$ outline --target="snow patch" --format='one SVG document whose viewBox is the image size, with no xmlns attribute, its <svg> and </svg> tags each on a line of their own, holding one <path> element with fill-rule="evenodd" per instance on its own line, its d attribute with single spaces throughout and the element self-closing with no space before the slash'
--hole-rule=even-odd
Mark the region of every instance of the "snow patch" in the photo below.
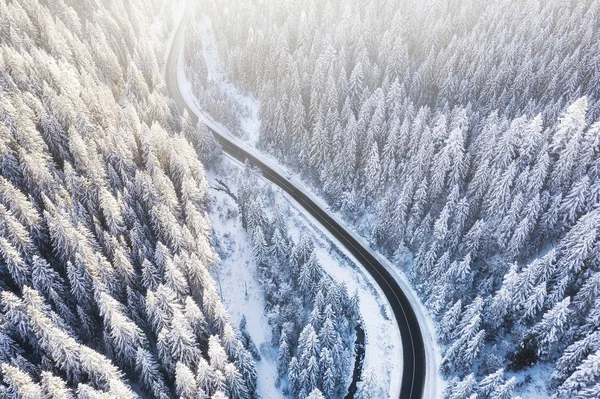
<svg viewBox="0 0 600 399">
<path fill-rule="evenodd" d="M 212 224 L 217 250 L 222 260 L 221 266 L 215 273 L 215 278 L 217 282 L 222 300 L 230 315 L 234 326 L 238 327 L 244 315 L 247 321 L 247 330 L 253 341 L 259 349 L 262 359 L 256 362 L 257 376 L 257 391 L 263 398 L 274 399 L 283 399 L 284 395 L 275 386 L 277 375 L 277 350 L 271 346 L 271 329 L 264 313 L 265 303 L 262 289 L 256 278 L 256 265 L 252 260 L 252 250 L 237 214 L 237 205 L 229 196 L 221 191 L 211 189 L 211 208 L 209 214 Z M 215 173 L 208 170 L 207 175 L 210 186 L 216 187 Z M 227 181 L 235 181 L 228 178 Z"/>
<path fill-rule="evenodd" d="M 554 370 L 554 365 L 547 363 L 541 363 L 525 370 L 522 370 L 516 373 L 506 373 L 506 379 L 513 377 L 517 379 L 516 387 L 514 391 L 515 396 L 518 395 L 525 399 L 546 399 L 551 396 L 547 390 L 547 385 Z"/>
</svg>

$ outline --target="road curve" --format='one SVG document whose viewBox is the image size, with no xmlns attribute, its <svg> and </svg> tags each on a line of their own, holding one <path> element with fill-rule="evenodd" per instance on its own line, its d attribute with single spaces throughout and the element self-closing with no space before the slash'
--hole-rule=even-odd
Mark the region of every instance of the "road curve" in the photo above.
<svg viewBox="0 0 600 399">
<path fill-rule="evenodd" d="M 375 256 L 348 232 L 320 206 L 285 177 L 221 133 L 209 127 L 215 138 L 221 145 L 224 152 L 242 162 L 248 161 L 262 171 L 264 177 L 278 186 L 293 198 L 342 244 L 362 265 L 370 274 L 386 296 L 394 313 L 401 334 L 403 357 L 400 361 L 403 365 L 403 370 L 401 384 L 400 399 L 422 399 L 424 393 L 426 373 L 426 359 L 424 342 L 418 319 L 407 296 L 403 291 L 394 278 Z M 186 110 L 194 121 L 198 120 L 197 113 L 187 103 L 181 93 L 178 81 L 178 60 L 182 49 L 185 26 L 192 14 L 186 11 L 175 35 L 169 54 L 165 73 L 167 89 L 181 111 Z"/>
</svg>

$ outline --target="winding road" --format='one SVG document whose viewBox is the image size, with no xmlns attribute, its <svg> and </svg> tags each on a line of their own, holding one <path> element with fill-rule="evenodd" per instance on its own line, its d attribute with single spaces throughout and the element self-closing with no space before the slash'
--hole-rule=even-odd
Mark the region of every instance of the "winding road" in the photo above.
<svg viewBox="0 0 600 399">
<path fill-rule="evenodd" d="M 378 259 L 322 207 L 313 200 L 291 181 L 227 136 L 229 135 L 209 127 L 215 138 L 220 144 L 224 152 L 243 163 L 247 160 L 261 171 L 264 177 L 278 186 L 289 195 L 308 212 L 348 250 L 365 268 L 382 290 L 390 304 L 395 316 L 401 336 L 403 353 L 403 359 L 399 359 L 402 365 L 400 399 L 422 399 L 424 395 L 427 368 L 426 353 L 423 336 L 417 316 L 408 297 L 392 275 Z M 187 103 L 181 92 L 178 79 L 178 63 L 184 40 L 185 26 L 189 19 L 191 13 L 185 12 L 174 38 L 169 54 L 166 69 L 166 83 L 169 93 L 181 111 L 186 110 L 195 122 L 199 119 L 197 111 Z"/>
</svg>

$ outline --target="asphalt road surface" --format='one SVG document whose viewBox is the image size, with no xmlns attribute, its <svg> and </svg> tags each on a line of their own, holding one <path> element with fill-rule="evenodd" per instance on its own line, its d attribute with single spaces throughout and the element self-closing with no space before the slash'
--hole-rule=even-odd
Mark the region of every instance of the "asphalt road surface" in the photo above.
<svg viewBox="0 0 600 399">
<path fill-rule="evenodd" d="M 400 399 L 422 399 L 426 374 L 426 364 L 424 342 L 417 317 L 408 298 L 392 276 L 380 262 L 359 242 L 337 222 L 322 208 L 296 187 L 293 183 L 219 132 L 209 128 L 225 153 L 242 162 L 247 161 L 261 171 L 264 177 L 278 186 L 295 200 L 307 211 L 347 249 L 362 265 L 372 276 L 387 298 L 394 313 L 401 335 L 403 354 L 403 359 L 399 359 L 403 366 L 402 370 L 401 383 Z M 176 33 L 174 41 L 169 54 L 166 71 L 166 82 L 169 93 L 181 111 L 186 109 L 195 122 L 199 119 L 197 115 L 186 102 L 181 93 L 177 78 L 178 70 L 177 64 L 183 43 L 184 30 L 191 13 L 186 12 Z"/>
</svg>

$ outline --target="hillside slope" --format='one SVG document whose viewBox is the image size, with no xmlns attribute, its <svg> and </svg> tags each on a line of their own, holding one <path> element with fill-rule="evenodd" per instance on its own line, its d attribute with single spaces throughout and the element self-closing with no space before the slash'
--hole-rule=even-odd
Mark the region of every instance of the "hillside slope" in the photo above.
<svg viewBox="0 0 600 399">
<path fill-rule="evenodd" d="M 170 2 L 142 1 L 1 0 L 0 9 L 0 396 L 9 398 L 72 397 L 85 398 L 113 397 L 124 398 L 218 397 L 245 398 L 254 397 L 256 374 L 252 357 L 240 341 L 221 302 L 210 271 L 219 261 L 211 246 L 211 228 L 207 213 L 208 192 L 204 169 L 195 150 L 185 137 L 193 137 L 197 128 L 180 119 L 171 101 L 167 100 L 160 76 L 164 40 L 172 27 Z"/>
</svg>

